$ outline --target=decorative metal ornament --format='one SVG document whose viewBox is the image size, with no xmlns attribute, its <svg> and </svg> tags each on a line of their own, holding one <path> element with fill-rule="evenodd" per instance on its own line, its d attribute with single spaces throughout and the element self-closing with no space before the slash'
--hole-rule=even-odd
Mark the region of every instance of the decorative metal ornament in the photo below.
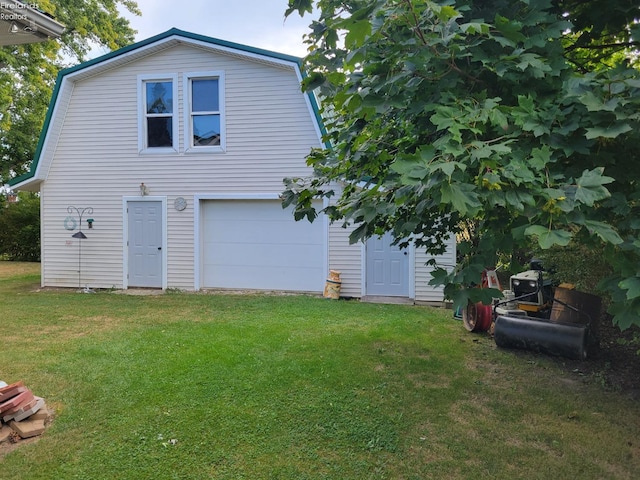
<svg viewBox="0 0 640 480">
<path fill-rule="evenodd" d="M 71 216 L 67 216 L 64 221 L 64 228 L 69 231 L 71 231 L 75 230 L 77 226 L 77 222 L 75 218 Z"/>
<path fill-rule="evenodd" d="M 181 211 L 185 210 L 187 206 L 187 202 L 185 198 L 181 197 L 179 197 L 175 199 L 174 203 L 174 207 L 177 211 Z"/>
<path fill-rule="evenodd" d="M 74 213 L 78 216 L 78 220 L 77 224 L 74 217 L 70 216 L 66 217 L 64 226 L 68 230 L 75 230 L 76 226 L 78 226 L 78 232 L 74 233 L 71 237 L 78 239 L 78 288 L 81 289 L 81 245 L 83 239 L 87 239 L 86 235 L 82 231 L 82 218 L 85 213 L 89 214 L 93 213 L 93 207 L 87 207 L 80 209 L 74 206 L 68 206 L 66 211 L 70 214 Z M 83 291 L 86 293 L 90 293 L 91 291 L 87 286 Z"/>
</svg>

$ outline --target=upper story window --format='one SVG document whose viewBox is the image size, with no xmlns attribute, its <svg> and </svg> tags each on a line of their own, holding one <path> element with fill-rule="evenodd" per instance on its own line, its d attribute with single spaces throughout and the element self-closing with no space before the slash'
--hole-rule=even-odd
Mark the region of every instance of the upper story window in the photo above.
<svg viewBox="0 0 640 480">
<path fill-rule="evenodd" d="M 177 100 L 177 79 L 175 75 L 165 76 L 139 76 L 139 83 L 139 148 L 140 152 L 169 153 L 178 152 L 178 116 L 176 98 Z"/>
<path fill-rule="evenodd" d="M 161 82 L 145 82 L 146 106 L 147 147 L 171 147 L 173 144 L 173 139 L 174 133 L 172 128 L 173 108 L 172 82 L 163 81 Z"/>
<path fill-rule="evenodd" d="M 146 74 L 138 76 L 138 141 L 139 152 L 143 154 L 208 153 L 224 152 L 226 143 L 225 138 L 224 95 L 224 74 L 220 72 L 194 72 L 185 74 L 179 83 L 177 74 Z M 183 115 L 183 122 L 179 122 L 179 115 Z"/>
<path fill-rule="evenodd" d="M 225 146 L 224 99 L 224 75 L 220 72 L 199 72 L 186 74 L 184 78 L 184 84 L 187 90 L 186 94 L 185 117 L 185 136 L 186 150 L 191 152 L 200 151 L 224 151 Z"/>
</svg>

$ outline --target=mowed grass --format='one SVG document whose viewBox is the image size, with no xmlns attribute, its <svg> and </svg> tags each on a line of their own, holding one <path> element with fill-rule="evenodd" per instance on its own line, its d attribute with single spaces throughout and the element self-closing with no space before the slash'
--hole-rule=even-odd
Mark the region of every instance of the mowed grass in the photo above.
<svg viewBox="0 0 640 480">
<path fill-rule="evenodd" d="M 0 479 L 476 479 L 631 479 L 640 478 L 640 405 L 622 394 L 604 391 L 598 383 L 561 367 L 562 360 L 496 349 L 491 337 L 467 333 L 449 311 L 422 307 L 365 304 L 303 296 L 231 295 L 172 293 L 156 296 L 134 296 L 105 292 L 82 294 L 71 291 L 39 291 L 38 265 L 0 262 L 0 379 L 10 383 L 21 379 L 56 411 L 53 423 L 39 439 L 6 453 L 0 447 Z"/>
</svg>

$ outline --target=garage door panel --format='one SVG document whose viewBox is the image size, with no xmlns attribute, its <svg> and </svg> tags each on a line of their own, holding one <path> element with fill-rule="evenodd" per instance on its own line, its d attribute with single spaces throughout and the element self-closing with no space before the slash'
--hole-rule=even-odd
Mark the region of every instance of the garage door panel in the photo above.
<svg viewBox="0 0 640 480">
<path fill-rule="evenodd" d="M 322 238 L 318 238 L 317 228 L 308 228 L 308 222 L 297 222 L 295 237 L 291 237 L 291 226 L 290 222 L 282 221 L 251 221 L 247 222 L 237 221 L 219 221 L 212 219 L 215 225 L 210 228 L 207 240 L 212 242 L 245 243 L 253 243 L 263 240 L 267 240 L 273 244 L 297 244 L 301 243 L 312 244 L 318 246 L 322 245 Z M 268 239 L 264 239 L 266 232 L 269 235 Z M 317 221 L 313 223 L 321 224 L 321 222 Z M 239 236 L 237 232 L 243 232 Z"/>
<path fill-rule="evenodd" d="M 323 291 L 325 268 L 324 264 L 325 234 L 323 222 L 318 220 L 312 224 L 306 221 L 296 222 L 290 210 L 283 210 L 279 201 L 261 200 L 211 200 L 203 203 L 202 213 L 203 223 L 203 250 L 202 281 L 203 287 L 222 288 L 310 291 Z"/>
<path fill-rule="evenodd" d="M 224 267 L 241 266 L 266 266 L 300 268 L 305 267 L 322 268 L 323 259 L 317 256 L 317 250 L 314 246 L 304 245 L 288 245 L 284 246 L 268 244 L 264 245 L 253 245 L 248 250 L 245 244 L 235 243 L 237 244 L 209 244 L 210 253 L 209 258 L 211 264 Z"/>
<path fill-rule="evenodd" d="M 209 284 L 209 288 L 229 288 L 242 290 L 246 289 L 257 290 L 281 290 L 307 292 L 313 292 L 318 291 L 317 283 L 313 278 L 315 272 L 305 269 L 298 272 L 292 269 L 274 269 L 269 267 L 241 266 L 236 266 L 235 268 L 227 270 L 222 279 L 214 273 L 210 273 L 204 278 L 205 284 Z M 298 278 L 295 287 L 291 284 L 292 276 Z M 263 279 L 268 277 L 269 281 L 265 283 Z M 306 280 L 300 281 L 302 274 Z M 224 279 L 224 283 L 219 283 Z"/>
</svg>

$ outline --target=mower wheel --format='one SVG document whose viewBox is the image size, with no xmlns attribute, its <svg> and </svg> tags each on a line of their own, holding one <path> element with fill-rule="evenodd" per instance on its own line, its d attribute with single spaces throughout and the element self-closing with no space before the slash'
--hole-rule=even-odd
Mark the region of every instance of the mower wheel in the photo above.
<svg viewBox="0 0 640 480">
<path fill-rule="evenodd" d="M 467 306 L 462 313 L 462 321 L 465 328 L 471 332 L 479 332 L 486 331 L 490 328 L 492 316 L 492 309 L 491 305 L 485 305 L 480 302 L 474 304 L 474 303 L 469 302 Z"/>
</svg>

